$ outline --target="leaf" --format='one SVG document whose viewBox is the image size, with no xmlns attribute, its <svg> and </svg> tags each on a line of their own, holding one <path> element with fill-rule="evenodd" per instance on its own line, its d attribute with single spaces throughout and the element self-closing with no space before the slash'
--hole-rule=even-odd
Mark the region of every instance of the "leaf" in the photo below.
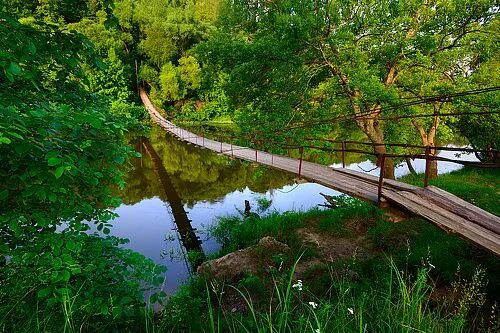
<svg viewBox="0 0 500 333">
<path fill-rule="evenodd" d="M 11 62 L 9 67 L 8 70 L 11 73 L 15 75 L 20 75 L 22 70 L 21 69 L 17 63 L 13 62 Z"/>
<path fill-rule="evenodd" d="M 108 234 L 110 233 L 110 229 L 108 228 L 104 228 L 103 231 L 103 233 L 107 235 Z"/>
<path fill-rule="evenodd" d="M 92 118 L 94 119 L 90 119 L 89 122 L 93 128 L 94 127 L 96 129 L 101 129 L 102 127 L 102 123 L 100 119 Z"/>
<path fill-rule="evenodd" d="M 62 280 L 67 282 L 67 280 L 68 282 L 71 276 L 70 272 L 66 270 L 65 270 L 61 272 Z"/>
<path fill-rule="evenodd" d="M 123 164 L 125 162 L 125 158 L 123 156 L 119 155 L 118 155 L 114 157 L 115 162 L 120 163 L 118 164 Z"/>
<path fill-rule="evenodd" d="M 19 155 L 23 155 L 31 149 L 32 147 L 31 145 L 25 142 L 21 142 L 17 144 L 16 144 L 14 148 L 17 154 Z"/>
<path fill-rule="evenodd" d="M 0 194 L 0 200 L 4 200 L 8 198 L 9 191 L 5 189 L 6 190 L 1 191 Z"/>
<path fill-rule="evenodd" d="M 64 173 L 65 167 L 63 166 L 61 166 L 56 169 L 54 174 L 57 179 L 59 179 L 62 175 Z"/>
<path fill-rule="evenodd" d="M 8 135 L 9 133 L 9 135 L 18 139 L 23 140 L 23 137 L 17 133 L 15 132 L 7 132 Z"/>
<path fill-rule="evenodd" d="M 9 71 L 5 71 L 5 74 L 10 82 L 13 83 L 14 81 L 14 76 Z"/>
<path fill-rule="evenodd" d="M 28 45 L 28 49 L 31 54 L 33 55 L 35 54 L 37 50 L 36 47 L 32 41 L 30 40 Z"/>
<path fill-rule="evenodd" d="M 51 293 L 51 289 L 49 288 L 45 288 L 40 290 L 39 290 L 37 294 L 38 298 L 44 298 L 46 297 Z"/>
<path fill-rule="evenodd" d="M 0 137 L 0 144 L 2 143 L 6 144 L 10 144 L 11 142 L 11 140 L 9 138 L 5 137 Z"/>
<path fill-rule="evenodd" d="M 49 197 L 49 201 L 54 202 L 58 201 L 57 200 L 57 196 L 53 193 L 50 193 L 48 197 Z"/>
<path fill-rule="evenodd" d="M 72 267 L 71 269 L 71 273 L 74 275 L 82 273 L 80 272 L 82 271 L 80 267 Z"/>
<path fill-rule="evenodd" d="M 109 67 L 97 57 L 95 59 L 95 64 L 98 68 L 102 70 L 105 70 Z"/>
<path fill-rule="evenodd" d="M 53 267 L 56 268 L 56 269 L 61 267 L 62 265 L 62 259 L 60 257 L 56 257 L 55 259 L 54 257 L 53 263 Z"/>
<path fill-rule="evenodd" d="M 118 306 L 113 308 L 112 312 L 115 318 L 116 317 L 120 317 L 122 313 L 122 307 L 120 306 Z"/>
<path fill-rule="evenodd" d="M 70 239 L 70 240 L 67 241 L 65 245 L 68 250 L 73 251 L 76 247 L 76 245 L 74 241 Z"/>
<path fill-rule="evenodd" d="M 46 154 L 46 158 L 48 159 L 53 158 L 58 156 L 60 152 L 56 150 L 53 150 L 51 151 Z"/>
<path fill-rule="evenodd" d="M 131 298 L 132 297 L 127 296 L 123 297 L 120 301 L 120 304 L 123 305 L 127 304 L 132 302 L 134 300 Z"/>
<path fill-rule="evenodd" d="M 32 116 L 37 117 L 43 117 L 47 115 L 47 112 L 43 110 L 39 109 L 35 110 L 31 110 L 30 113 Z"/>
<path fill-rule="evenodd" d="M 59 165 L 62 161 L 62 159 L 57 157 L 52 157 L 48 159 L 48 165 L 50 166 L 54 166 Z"/>
</svg>

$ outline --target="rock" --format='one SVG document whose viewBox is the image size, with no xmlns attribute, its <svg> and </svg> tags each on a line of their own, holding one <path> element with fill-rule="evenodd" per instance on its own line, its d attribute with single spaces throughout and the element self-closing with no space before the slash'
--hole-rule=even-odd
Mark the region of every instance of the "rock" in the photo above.
<svg viewBox="0 0 500 333">
<path fill-rule="evenodd" d="M 244 275 L 258 275 L 274 264 L 273 260 L 273 256 L 280 254 L 286 254 L 291 250 L 287 245 L 282 243 L 271 237 L 264 237 L 255 245 L 226 255 L 217 259 L 204 262 L 197 270 L 198 274 L 210 279 L 230 281 L 236 281 Z"/>
</svg>

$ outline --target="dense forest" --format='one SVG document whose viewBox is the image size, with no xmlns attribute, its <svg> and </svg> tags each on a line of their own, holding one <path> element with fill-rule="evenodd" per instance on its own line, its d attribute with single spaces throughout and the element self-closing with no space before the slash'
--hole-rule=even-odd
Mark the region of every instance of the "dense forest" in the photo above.
<svg viewBox="0 0 500 333">
<path fill-rule="evenodd" d="M 500 3 L 495 0 L 282 0 L 270 1 L 248 0 L 0 0 L 0 332 L 104 331 L 152 331 L 159 314 L 144 307 L 144 294 L 152 294 L 152 303 L 163 301 L 166 295 L 158 290 L 163 269 L 139 254 L 119 246 L 127 240 L 108 236 L 119 202 L 115 188 L 131 187 L 142 179 L 129 179 L 125 186 L 124 170 L 132 167 L 130 159 L 139 155 L 129 141 L 131 132 L 144 129 L 148 119 L 137 93 L 140 86 L 147 90 L 152 101 L 174 122 L 234 122 L 239 137 L 253 144 L 265 140 L 299 143 L 307 138 L 356 139 L 374 143 L 375 154 L 411 152 L 409 148 L 384 146 L 389 143 L 418 144 L 432 148 L 455 137 L 465 138 L 470 146 L 484 151 L 476 155 L 482 162 L 500 162 L 500 143 Z M 197 174 L 194 153 L 182 165 L 168 164 L 172 169 L 183 168 Z M 246 177 L 246 169 L 240 168 L 237 174 L 225 176 L 232 187 Z M 402 161 L 389 159 L 384 165 L 387 178 L 394 178 L 394 166 Z M 185 149 L 165 142 L 160 152 L 168 160 L 167 149 Z M 89 232 L 92 226 L 105 235 L 98 236 Z M 431 177 L 438 176 L 435 164 Z"/>
</svg>

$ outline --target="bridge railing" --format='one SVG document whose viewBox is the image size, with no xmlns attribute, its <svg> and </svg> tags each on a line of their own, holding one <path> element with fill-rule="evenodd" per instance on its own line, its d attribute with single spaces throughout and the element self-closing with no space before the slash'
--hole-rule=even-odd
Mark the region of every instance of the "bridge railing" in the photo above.
<svg viewBox="0 0 500 333">
<path fill-rule="evenodd" d="M 273 148 L 286 149 L 290 158 L 290 150 L 298 150 L 298 159 L 297 172 L 299 179 L 302 175 L 302 167 L 305 149 L 325 151 L 330 153 L 337 152 L 341 154 L 342 167 L 346 168 L 346 154 L 359 154 L 373 156 L 377 159 L 376 164 L 380 169 L 378 185 L 378 201 L 381 202 L 382 192 L 385 176 L 384 171 L 387 158 L 416 159 L 425 160 L 424 187 L 427 187 L 429 183 L 431 167 L 431 161 L 436 161 L 449 162 L 473 167 L 488 168 L 500 168 L 500 163 L 492 163 L 477 161 L 470 161 L 439 156 L 436 155 L 435 151 L 447 151 L 461 153 L 470 153 L 479 154 L 479 153 L 500 155 L 500 151 L 494 150 L 484 150 L 465 147 L 431 146 L 397 143 L 379 144 L 361 141 L 349 140 L 337 140 L 310 138 L 304 139 L 310 144 L 293 144 L 274 141 L 269 139 L 265 140 L 248 140 L 254 144 L 254 148 L 236 146 L 232 144 L 243 137 L 231 135 L 218 135 L 216 139 L 221 143 L 220 148 L 220 153 L 231 153 L 232 157 L 235 151 L 242 149 L 253 149 L 255 152 L 255 162 L 259 162 L 259 151 L 267 152 L 271 154 L 271 164 L 273 164 L 273 154 L 264 149 L 264 145 Z M 416 149 L 424 151 L 417 153 L 409 153 L 405 154 L 391 153 L 376 153 L 375 148 L 379 146 Z M 363 146 L 372 147 L 372 151 L 361 149 L 358 146 Z M 222 141 L 224 141 L 230 146 L 225 150 L 223 148 Z M 317 144 L 322 142 L 330 144 L 330 146 Z M 201 138 L 205 138 L 204 133 Z"/>
<path fill-rule="evenodd" d="M 352 153 L 373 156 L 377 158 L 376 164 L 380 169 L 378 184 L 378 201 L 381 202 L 383 185 L 385 176 L 384 171 L 387 158 L 417 159 L 421 159 L 425 160 L 424 188 L 428 186 L 431 168 L 431 161 L 441 161 L 459 164 L 466 166 L 485 168 L 500 168 L 500 163 L 491 163 L 479 161 L 469 161 L 438 156 L 436 155 L 436 151 L 451 151 L 463 153 L 486 154 L 499 157 L 500 151 L 491 149 L 486 150 L 464 147 L 457 147 L 426 145 L 419 145 L 400 143 L 373 143 L 364 141 L 346 140 L 336 140 L 321 138 L 306 138 L 302 140 L 310 144 L 291 144 L 291 139 L 286 139 L 287 143 L 279 142 L 269 139 L 257 139 L 262 133 L 256 132 L 243 137 L 254 145 L 255 148 L 235 146 L 232 142 L 237 142 L 243 138 L 240 136 L 228 135 L 223 136 L 219 135 L 215 142 L 221 145 L 219 149 L 220 153 L 230 153 L 233 157 L 236 150 L 253 149 L 255 152 L 255 162 L 259 162 L 259 151 L 267 152 L 264 148 L 264 145 L 274 148 L 286 149 L 290 158 L 290 150 L 297 149 L 299 154 L 297 170 L 299 178 L 302 176 L 302 166 L 304 158 L 304 149 L 318 150 L 332 153 L 337 152 L 341 153 L 342 168 L 346 168 L 346 153 Z M 166 129 L 178 137 L 183 140 L 194 140 L 195 144 L 205 147 L 205 133 L 197 135 L 175 125 L 164 118 L 155 110 L 153 106 L 145 103 L 151 115 Z M 376 152 L 376 147 L 385 147 L 408 148 L 422 150 L 424 152 L 411 154 L 383 153 Z M 357 148 L 348 148 L 354 145 L 372 147 L 371 151 Z M 271 157 L 271 165 L 274 165 L 274 154 L 268 151 Z M 229 149 L 223 150 L 224 144 L 229 145 Z"/>
</svg>

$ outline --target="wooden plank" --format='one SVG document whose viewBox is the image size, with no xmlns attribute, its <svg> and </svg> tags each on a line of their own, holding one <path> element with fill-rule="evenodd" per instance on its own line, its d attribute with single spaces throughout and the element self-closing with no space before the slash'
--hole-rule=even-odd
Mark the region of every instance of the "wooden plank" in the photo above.
<svg viewBox="0 0 500 333">
<path fill-rule="evenodd" d="M 410 192 L 403 192 L 387 191 L 383 196 L 392 202 L 402 206 L 409 211 L 417 215 L 425 218 L 442 229 L 458 234 L 489 250 L 500 256 L 500 238 L 498 234 L 493 233 L 479 225 L 470 223 L 466 220 L 429 202 Z"/>
<path fill-rule="evenodd" d="M 500 235 L 500 217 L 494 215 L 470 203 L 443 190 L 433 186 L 430 186 L 423 191 L 423 195 L 430 200 L 437 203 L 444 208 L 455 213 Z"/>
<path fill-rule="evenodd" d="M 476 206 L 471 203 L 460 198 L 452 194 L 437 187 L 430 185 L 425 190 L 434 194 L 442 197 L 448 200 L 455 202 L 460 205 L 478 214 L 482 215 L 487 218 L 499 219 L 499 217 L 484 210 Z"/>
<path fill-rule="evenodd" d="M 334 170 L 348 174 L 350 174 L 356 177 L 362 178 L 370 182 L 378 183 L 378 177 L 372 175 L 357 171 L 343 168 L 333 168 Z M 411 191 L 417 190 L 420 188 L 419 187 L 394 180 L 385 178 L 384 181 L 384 186 L 390 185 L 389 186 L 391 187 L 402 190 Z"/>
</svg>

